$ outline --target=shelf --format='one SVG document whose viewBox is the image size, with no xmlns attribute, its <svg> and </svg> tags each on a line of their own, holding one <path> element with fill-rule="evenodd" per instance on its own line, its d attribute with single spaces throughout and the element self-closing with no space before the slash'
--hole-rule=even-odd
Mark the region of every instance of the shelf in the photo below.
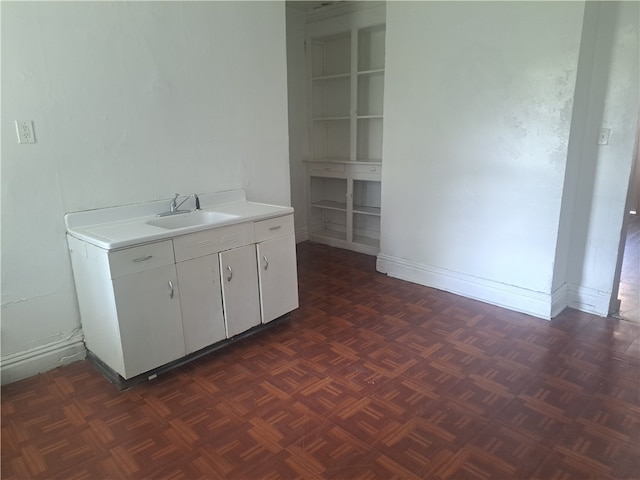
<svg viewBox="0 0 640 480">
<path fill-rule="evenodd" d="M 357 165 L 366 164 L 370 164 L 381 165 L 383 160 L 379 159 L 373 159 L 363 158 L 353 161 L 348 158 L 340 157 L 314 157 L 312 158 L 308 158 L 303 160 L 303 162 L 308 163 L 335 163 Z"/>
<path fill-rule="evenodd" d="M 379 248 L 380 244 L 380 240 L 376 238 L 373 238 L 361 235 L 353 235 L 353 242 L 359 244 L 366 245 L 372 247 Z"/>
<path fill-rule="evenodd" d="M 366 71 L 383 69 L 385 58 L 385 25 L 378 25 L 362 29 L 358 33 L 358 71 Z"/>
<path fill-rule="evenodd" d="M 312 176 L 310 180 L 310 205 L 337 211 L 346 212 L 346 197 L 347 183 L 346 179 L 340 178 L 334 178 L 322 176 Z"/>
<path fill-rule="evenodd" d="M 379 253 L 381 218 L 381 178 L 385 65 L 385 27 L 382 23 L 362 28 L 352 28 L 339 34 L 315 37 L 311 40 L 310 61 L 310 151 L 307 170 L 309 190 L 307 209 L 307 221 L 312 241 L 372 255 Z"/>
<path fill-rule="evenodd" d="M 321 82 L 335 80 L 339 80 L 350 79 L 351 75 L 350 73 L 341 73 L 343 74 L 338 74 L 326 75 L 314 77 L 311 80 L 314 82 Z M 372 73 L 375 72 L 379 72 L 377 71 L 371 71 Z"/>
<path fill-rule="evenodd" d="M 315 236 L 324 238 L 329 239 L 333 239 L 337 240 L 346 241 L 346 232 L 335 231 L 335 230 L 324 229 L 322 230 L 312 232 L 312 235 Z"/>
<path fill-rule="evenodd" d="M 305 162 L 310 163 L 316 163 L 320 164 L 325 163 L 340 164 L 353 163 L 348 158 L 328 157 L 323 157 L 315 158 L 316 157 L 309 159 L 305 160 Z"/>
<path fill-rule="evenodd" d="M 347 207 L 346 202 L 341 202 L 326 200 L 314 202 L 310 203 L 312 207 L 331 210 L 342 211 L 346 211 Z"/>
<path fill-rule="evenodd" d="M 350 33 L 345 32 L 338 35 L 332 35 L 320 38 L 313 39 L 311 42 L 311 52 L 312 56 L 311 73 L 312 78 L 340 75 L 346 75 L 350 74 L 351 62 L 351 42 Z"/>
<path fill-rule="evenodd" d="M 384 93 L 384 77 L 381 75 L 367 75 L 358 77 L 358 118 L 382 118 L 382 114 Z"/>
<path fill-rule="evenodd" d="M 351 162 L 348 158 L 332 157 L 315 157 L 303 160 L 304 162 L 309 163 L 341 163 L 339 164 L 348 163 L 353 163 L 355 162 Z"/>
<path fill-rule="evenodd" d="M 350 120 L 350 116 L 334 116 L 332 117 L 313 117 L 313 121 L 327 121 L 346 120 Z"/>
<path fill-rule="evenodd" d="M 356 158 L 371 159 L 375 159 L 382 158 L 383 123 L 383 116 L 366 116 L 358 119 L 357 126 Z"/>
<path fill-rule="evenodd" d="M 331 76 L 319 77 L 323 80 L 316 80 L 312 86 L 312 110 L 314 119 L 346 119 L 350 118 L 350 83 L 350 75 L 333 75 Z"/>
<path fill-rule="evenodd" d="M 352 238 L 353 242 L 371 246 L 379 247 L 380 227 L 380 215 L 353 215 L 353 233 Z"/>
<path fill-rule="evenodd" d="M 379 219 L 381 212 L 381 181 L 359 180 L 353 180 L 353 213 L 361 216 L 354 218 L 354 226 L 362 225 L 369 229 L 373 225 L 378 225 L 373 229 L 379 231 Z M 371 216 L 379 218 L 374 220 L 366 218 Z"/>
<path fill-rule="evenodd" d="M 384 84 L 384 75 L 363 75 L 358 77 L 357 90 L 357 106 L 358 118 L 382 118 L 383 110 Z"/>
<path fill-rule="evenodd" d="M 379 68 L 381 69 L 376 69 L 360 71 L 357 72 L 358 76 L 367 76 L 380 75 L 384 74 L 385 70 L 384 68 Z"/>
<path fill-rule="evenodd" d="M 353 213 L 356 214 L 379 216 L 381 215 L 381 209 L 382 208 L 378 207 L 359 205 L 355 205 L 354 203 L 353 208 Z"/>
<path fill-rule="evenodd" d="M 350 161 L 349 163 L 356 165 L 368 164 L 377 165 L 382 165 L 382 159 L 380 158 L 359 158 L 354 161 Z"/>
<path fill-rule="evenodd" d="M 313 143 L 311 153 L 312 158 L 350 158 L 350 120 L 346 119 L 340 120 L 331 120 L 327 121 L 319 120 L 314 121 L 312 125 L 312 135 Z"/>
</svg>

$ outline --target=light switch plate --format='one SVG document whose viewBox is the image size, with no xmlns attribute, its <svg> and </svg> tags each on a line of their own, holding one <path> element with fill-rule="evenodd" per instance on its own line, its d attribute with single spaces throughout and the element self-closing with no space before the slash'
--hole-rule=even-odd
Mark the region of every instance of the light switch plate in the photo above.
<svg viewBox="0 0 640 480">
<path fill-rule="evenodd" d="M 17 120 L 15 121 L 18 138 L 18 143 L 35 143 L 35 139 L 32 121 L 19 121 Z"/>
</svg>

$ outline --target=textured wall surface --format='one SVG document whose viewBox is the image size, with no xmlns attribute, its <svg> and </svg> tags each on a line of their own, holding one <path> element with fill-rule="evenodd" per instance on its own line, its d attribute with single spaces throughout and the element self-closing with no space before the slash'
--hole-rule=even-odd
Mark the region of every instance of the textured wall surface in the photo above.
<svg viewBox="0 0 640 480">
<path fill-rule="evenodd" d="M 78 330 L 79 319 L 63 221 L 66 212 L 171 198 L 173 193 L 203 193 L 244 187 L 250 200 L 289 205 L 290 197 L 288 158 L 285 21 L 284 2 L 6 2 L 2 8 L 2 357 L 65 339 Z M 33 120 L 37 144 L 18 145 L 13 120 Z"/>
<path fill-rule="evenodd" d="M 584 4 L 573 2 L 390 2 L 387 7 L 387 52 L 383 187 L 382 254 L 423 266 L 546 295 L 550 294 L 578 62 Z"/>
</svg>

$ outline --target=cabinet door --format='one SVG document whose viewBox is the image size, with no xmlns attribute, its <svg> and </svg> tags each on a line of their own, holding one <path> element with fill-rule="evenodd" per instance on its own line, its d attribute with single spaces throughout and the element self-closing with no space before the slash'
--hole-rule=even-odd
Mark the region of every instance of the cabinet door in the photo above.
<svg viewBox="0 0 640 480">
<path fill-rule="evenodd" d="M 217 253 L 176 264 L 179 285 L 186 354 L 192 353 L 226 338 L 220 283 L 220 273 Z"/>
<path fill-rule="evenodd" d="M 253 244 L 220 253 L 220 268 L 224 310 L 226 323 L 227 337 L 230 338 L 261 323 L 260 314 L 255 246 Z"/>
<path fill-rule="evenodd" d="M 174 264 L 162 267 L 124 276 L 113 280 L 125 369 L 123 378 L 130 378 L 185 356 L 185 350 L 176 272 Z"/>
<path fill-rule="evenodd" d="M 260 302 L 263 324 L 271 321 L 297 308 L 298 304 L 298 292 L 295 236 L 291 235 L 259 243 L 257 249 L 259 270 Z"/>
</svg>

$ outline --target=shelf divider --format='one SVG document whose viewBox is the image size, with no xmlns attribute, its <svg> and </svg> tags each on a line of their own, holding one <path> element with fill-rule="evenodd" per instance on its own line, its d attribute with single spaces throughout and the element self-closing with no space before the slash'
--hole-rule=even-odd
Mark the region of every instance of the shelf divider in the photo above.
<svg viewBox="0 0 640 480">
<path fill-rule="evenodd" d="M 359 71 L 358 70 L 357 74 L 363 76 L 371 75 L 382 74 L 385 72 L 385 69 L 383 68 L 379 69 L 375 69 Z"/>
<path fill-rule="evenodd" d="M 353 213 L 355 214 L 359 214 L 376 216 L 380 216 L 381 214 L 381 208 L 372 206 L 356 205 L 354 203 L 353 209 Z"/>
<path fill-rule="evenodd" d="M 320 201 L 312 202 L 311 205 L 312 207 L 326 209 L 339 211 L 346 212 L 347 208 L 346 202 L 340 202 L 328 200 L 322 200 Z"/>
<path fill-rule="evenodd" d="M 311 81 L 322 81 L 329 80 L 342 79 L 346 79 L 350 78 L 351 74 L 349 73 L 340 73 L 342 74 L 321 75 L 323 76 L 312 77 Z"/>
</svg>

